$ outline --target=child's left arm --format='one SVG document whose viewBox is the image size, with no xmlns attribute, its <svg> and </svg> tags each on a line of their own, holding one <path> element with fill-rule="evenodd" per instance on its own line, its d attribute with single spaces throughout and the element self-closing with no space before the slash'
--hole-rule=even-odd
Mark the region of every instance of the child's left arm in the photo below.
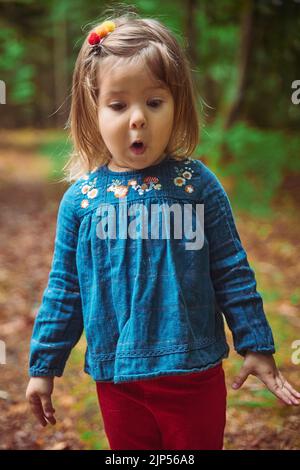
<svg viewBox="0 0 300 470">
<path fill-rule="evenodd" d="M 244 364 L 234 381 L 233 388 L 240 388 L 250 374 L 257 376 L 268 388 L 274 394 L 288 404 L 299 404 L 300 394 L 288 382 L 278 370 L 272 355 L 275 351 L 274 342 L 272 332 L 264 312 L 262 299 L 256 288 L 256 281 L 254 272 L 248 262 L 247 255 L 242 245 L 235 223 L 229 199 L 222 185 L 216 176 L 209 169 L 207 173 L 209 182 L 204 191 L 204 226 L 209 245 L 210 263 L 210 273 L 215 292 L 216 300 L 222 312 L 233 335 L 234 346 L 237 352 L 244 357 Z"/>
</svg>

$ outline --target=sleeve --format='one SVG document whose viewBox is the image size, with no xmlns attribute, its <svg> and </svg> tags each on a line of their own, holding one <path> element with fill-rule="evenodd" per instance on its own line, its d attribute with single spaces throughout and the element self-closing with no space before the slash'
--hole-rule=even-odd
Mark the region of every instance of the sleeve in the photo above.
<svg viewBox="0 0 300 470">
<path fill-rule="evenodd" d="M 275 352 L 273 335 L 264 312 L 262 298 L 256 289 L 257 285 L 254 272 L 249 265 L 246 252 L 243 247 L 236 227 L 230 202 L 224 189 L 217 177 L 210 171 L 210 181 L 206 188 L 204 200 L 204 228 L 209 245 L 210 261 L 210 273 L 214 288 L 217 303 L 224 316 L 233 336 L 234 348 L 243 357 L 247 351 L 251 351 L 271 354 Z"/>
<path fill-rule="evenodd" d="M 43 294 L 42 301 L 35 320 L 30 344 L 29 363 L 29 373 L 30 377 L 39 376 L 61 376 L 68 358 L 72 349 L 79 340 L 83 331 L 82 306 L 76 264 L 76 253 L 78 237 L 79 221 L 75 214 L 72 195 L 72 185 L 64 194 L 59 206 L 57 220 L 53 259 L 47 286 Z"/>
</svg>

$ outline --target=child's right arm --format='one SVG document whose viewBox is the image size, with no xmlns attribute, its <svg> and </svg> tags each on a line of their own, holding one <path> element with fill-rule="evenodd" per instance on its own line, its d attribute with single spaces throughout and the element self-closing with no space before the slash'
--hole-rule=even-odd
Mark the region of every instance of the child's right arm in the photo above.
<svg viewBox="0 0 300 470">
<path fill-rule="evenodd" d="M 45 422 L 42 411 L 52 413 L 51 395 L 53 388 L 53 382 L 54 376 L 61 376 L 68 358 L 72 349 L 79 340 L 83 331 L 83 326 L 81 296 L 77 271 L 76 256 L 79 226 L 80 224 L 75 212 L 74 193 L 74 184 L 64 194 L 58 209 L 55 244 L 51 270 L 49 275 L 48 284 L 44 292 L 42 302 L 35 320 L 30 346 L 29 367 L 29 374 L 31 378 L 29 382 L 26 395 L 34 412 L 42 424 Z"/>
<path fill-rule="evenodd" d="M 55 410 L 52 405 L 51 396 L 53 391 L 54 381 L 54 377 L 32 377 L 29 382 L 27 387 L 26 394 L 26 398 L 30 405 L 32 411 L 42 426 L 46 426 L 48 421 L 53 425 L 57 424 L 54 416 Z"/>
</svg>

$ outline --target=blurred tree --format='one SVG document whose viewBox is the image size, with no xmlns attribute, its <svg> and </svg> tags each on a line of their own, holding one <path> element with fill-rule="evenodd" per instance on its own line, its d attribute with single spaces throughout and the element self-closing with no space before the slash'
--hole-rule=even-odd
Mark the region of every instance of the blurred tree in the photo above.
<svg viewBox="0 0 300 470">
<path fill-rule="evenodd" d="M 241 13 L 241 22 L 240 33 L 241 37 L 239 51 L 238 50 L 239 55 L 237 67 L 237 72 L 238 78 L 235 93 L 235 98 L 233 99 L 229 109 L 228 114 L 225 119 L 225 129 L 230 127 L 238 120 L 243 104 L 247 90 L 247 79 L 249 75 L 249 69 L 251 58 L 251 54 L 253 50 L 253 38 L 254 30 L 253 26 L 255 18 L 255 9 L 254 0 L 245 0 L 243 3 L 243 7 Z"/>
<path fill-rule="evenodd" d="M 70 103 L 71 81 L 74 64 L 86 30 L 92 23 L 103 17 L 109 9 L 135 8 L 140 15 L 157 18 L 166 24 L 175 34 L 181 44 L 186 47 L 197 86 L 209 108 L 202 111 L 209 125 L 219 116 L 223 119 L 225 128 L 230 128 L 239 118 L 259 127 L 298 130 L 300 122 L 300 108 L 291 102 L 291 83 L 300 76 L 299 64 L 300 48 L 300 4 L 294 0 L 249 0 L 220 2 L 216 0 L 167 0 L 163 2 L 156 0 L 141 0 L 117 2 L 87 2 L 83 0 L 0 0 L 1 9 L 0 28 L 0 79 L 5 81 L 7 88 L 7 103 L 1 117 L 1 125 L 7 127 L 30 125 L 38 127 L 56 126 L 61 127 L 66 120 Z"/>
</svg>

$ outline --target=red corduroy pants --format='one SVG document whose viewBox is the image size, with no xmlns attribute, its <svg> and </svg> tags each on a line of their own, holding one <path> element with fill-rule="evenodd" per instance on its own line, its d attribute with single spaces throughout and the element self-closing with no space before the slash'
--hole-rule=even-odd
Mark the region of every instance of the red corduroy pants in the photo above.
<svg viewBox="0 0 300 470">
<path fill-rule="evenodd" d="M 221 450 L 223 446 L 223 439 L 226 420 L 226 398 L 227 394 L 222 363 L 205 371 L 187 374 L 162 376 L 155 378 L 114 384 L 113 382 L 96 382 L 98 398 L 103 420 L 104 427 L 111 450 L 174 450 Z"/>
</svg>

